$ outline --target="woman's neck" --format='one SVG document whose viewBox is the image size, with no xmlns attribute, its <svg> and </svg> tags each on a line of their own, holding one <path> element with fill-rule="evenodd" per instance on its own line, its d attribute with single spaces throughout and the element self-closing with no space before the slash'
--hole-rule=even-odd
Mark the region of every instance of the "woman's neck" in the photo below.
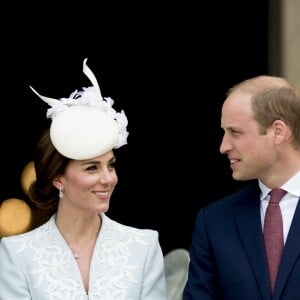
<svg viewBox="0 0 300 300">
<path fill-rule="evenodd" d="M 98 214 L 82 216 L 83 215 L 67 214 L 63 214 L 58 211 L 56 217 L 56 225 L 59 230 L 64 238 L 68 243 L 72 243 L 78 245 L 79 247 L 86 244 L 90 241 L 96 239 L 100 230 L 101 226 L 101 219 Z"/>
</svg>

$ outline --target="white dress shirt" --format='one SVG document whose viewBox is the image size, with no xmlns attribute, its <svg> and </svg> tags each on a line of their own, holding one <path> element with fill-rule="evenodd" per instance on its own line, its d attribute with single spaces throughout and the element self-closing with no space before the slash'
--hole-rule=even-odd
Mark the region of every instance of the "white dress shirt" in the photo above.
<svg viewBox="0 0 300 300">
<path fill-rule="evenodd" d="M 300 171 L 299 171 L 283 185 L 280 188 L 284 189 L 287 192 L 279 203 L 282 215 L 283 221 L 283 225 L 284 243 L 286 241 L 291 224 L 295 211 L 300 195 Z M 261 191 L 261 214 L 262 228 L 264 224 L 264 218 L 270 197 L 269 192 L 272 190 L 266 186 L 259 180 L 259 184 Z"/>
</svg>

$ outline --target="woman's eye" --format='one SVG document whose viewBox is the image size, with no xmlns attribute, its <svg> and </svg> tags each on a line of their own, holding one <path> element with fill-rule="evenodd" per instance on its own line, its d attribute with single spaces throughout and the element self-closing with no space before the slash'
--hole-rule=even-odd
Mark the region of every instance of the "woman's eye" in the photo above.
<svg viewBox="0 0 300 300">
<path fill-rule="evenodd" d="M 108 165 L 109 170 L 110 169 L 115 169 L 116 165 L 116 163 L 114 162 Z"/>
<path fill-rule="evenodd" d="M 97 170 L 97 166 L 96 165 L 92 165 L 88 167 L 87 166 L 86 170 L 89 171 Z"/>
</svg>

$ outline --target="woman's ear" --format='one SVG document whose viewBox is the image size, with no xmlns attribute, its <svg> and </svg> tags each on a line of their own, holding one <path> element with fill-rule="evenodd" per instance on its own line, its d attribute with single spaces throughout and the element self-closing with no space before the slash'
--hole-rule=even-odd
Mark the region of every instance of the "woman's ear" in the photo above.
<svg viewBox="0 0 300 300">
<path fill-rule="evenodd" d="M 63 188 L 63 183 L 62 185 L 61 177 L 57 177 L 59 178 L 55 178 L 52 182 L 53 186 L 60 190 Z"/>
<path fill-rule="evenodd" d="M 57 177 L 59 178 L 54 179 L 52 183 L 53 183 L 53 186 L 57 188 L 59 192 L 59 198 L 61 198 L 65 195 L 63 193 L 64 187 L 62 181 L 62 177 Z"/>
</svg>

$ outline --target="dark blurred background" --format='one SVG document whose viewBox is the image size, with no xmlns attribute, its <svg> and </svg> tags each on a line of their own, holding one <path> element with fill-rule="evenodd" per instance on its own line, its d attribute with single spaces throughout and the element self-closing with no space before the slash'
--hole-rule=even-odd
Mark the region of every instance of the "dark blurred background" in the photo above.
<svg viewBox="0 0 300 300">
<path fill-rule="evenodd" d="M 229 1 L 191 4 L 187 2 L 165 5 L 146 4 L 140 5 L 111 3 L 111 7 L 101 7 L 101 3 L 95 4 L 81 3 L 63 10 L 59 5 L 48 4 L 38 7 L 12 8 L 6 12 L 10 21 L 2 26 L 2 55 L 1 118 L 2 152 L 0 201 L 13 197 L 28 201 L 20 186 L 20 176 L 25 164 L 31 160 L 34 146 L 39 136 L 50 124 L 46 117 L 47 105 L 31 92 L 29 84 L 43 95 L 54 98 L 67 97 L 75 90 L 91 84 L 82 72 L 82 60 L 87 57 L 89 66 L 97 77 L 104 97 L 113 97 L 116 110 L 124 109 L 129 121 L 129 133 L 128 144 L 117 151 L 119 184 L 111 201 L 111 208 L 108 215 L 120 222 L 143 228 L 152 228 L 159 231 L 161 244 L 165 254 L 176 247 L 188 249 L 196 214 L 200 208 L 241 187 L 246 183 L 233 181 L 227 160 L 218 153 L 222 135 L 220 128 L 220 111 L 227 89 L 236 83 L 249 77 L 269 73 L 269 39 L 270 25 L 269 4 L 267 0 Z"/>
</svg>

